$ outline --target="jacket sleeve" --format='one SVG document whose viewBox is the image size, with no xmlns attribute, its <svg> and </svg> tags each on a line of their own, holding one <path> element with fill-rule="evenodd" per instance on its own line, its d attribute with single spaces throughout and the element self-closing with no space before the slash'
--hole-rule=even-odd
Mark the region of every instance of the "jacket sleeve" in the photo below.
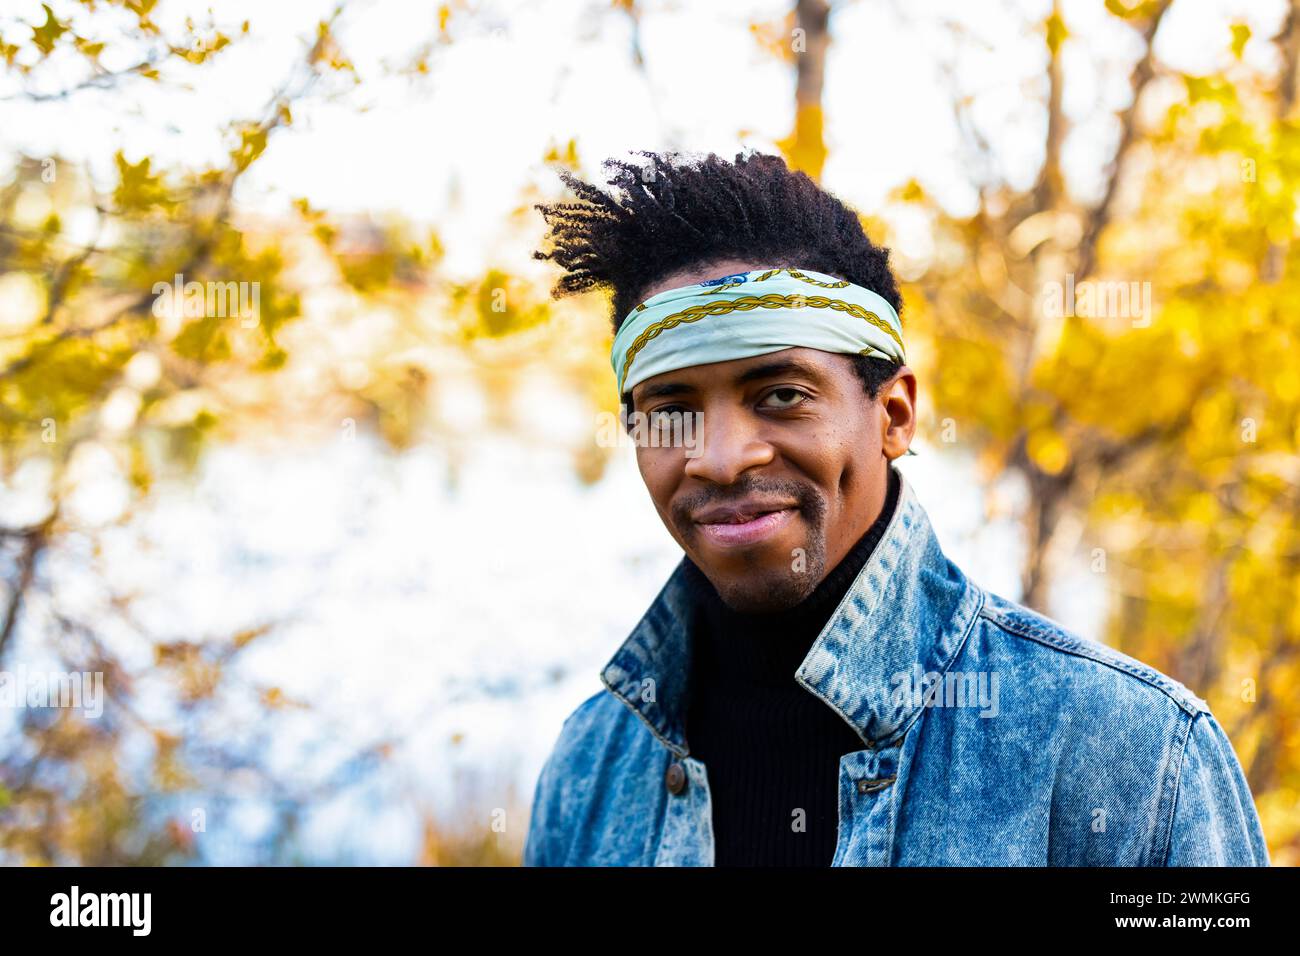
<svg viewBox="0 0 1300 956">
<path fill-rule="evenodd" d="M 1241 766 L 1226 734 L 1210 711 L 1202 710 L 1193 717 L 1178 775 L 1172 823 L 1165 866 L 1269 866 L 1268 851 L 1254 802 Z"/>
<path fill-rule="evenodd" d="M 552 781 L 555 754 L 553 750 L 544 763 L 535 787 L 529 827 L 523 851 L 522 865 L 526 867 L 540 867 L 557 865 L 557 856 L 553 847 L 557 817 L 553 803 L 556 798 Z"/>
</svg>

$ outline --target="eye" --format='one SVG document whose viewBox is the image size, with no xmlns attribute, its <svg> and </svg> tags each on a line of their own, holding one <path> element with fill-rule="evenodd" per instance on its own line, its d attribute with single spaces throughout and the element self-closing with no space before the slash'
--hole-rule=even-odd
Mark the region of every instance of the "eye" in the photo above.
<svg viewBox="0 0 1300 956">
<path fill-rule="evenodd" d="M 764 398 L 763 403 L 766 407 L 784 410 L 796 407 L 809 397 L 806 393 L 798 389 L 789 387 L 775 389 L 767 394 Z M 776 404 L 768 404 L 768 399 L 776 399 Z"/>
<path fill-rule="evenodd" d="M 648 420 L 652 422 L 666 422 L 671 420 L 663 416 L 670 416 L 675 413 L 681 414 L 686 412 L 685 407 L 680 405 L 666 405 L 654 409 L 646 413 Z"/>
<path fill-rule="evenodd" d="M 680 428 L 685 419 L 689 417 L 689 411 L 681 405 L 667 405 L 656 408 L 645 413 L 644 422 L 652 431 L 660 433 L 668 432 L 675 428 Z"/>
</svg>

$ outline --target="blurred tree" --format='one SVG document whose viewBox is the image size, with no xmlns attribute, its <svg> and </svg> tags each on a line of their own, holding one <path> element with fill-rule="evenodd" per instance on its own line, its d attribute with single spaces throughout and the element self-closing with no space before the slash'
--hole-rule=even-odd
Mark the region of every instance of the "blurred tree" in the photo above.
<svg viewBox="0 0 1300 956">
<path fill-rule="evenodd" d="M 391 738 L 339 758 L 332 774 L 273 771 L 268 761 L 281 716 L 310 706 L 243 677 L 240 656 L 282 622 L 267 622 L 230 634 L 155 634 L 133 610 L 135 594 L 116 591 L 107 537 L 147 511 L 162 479 L 192 475 L 207 446 L 270 430 L 335 437 L 369 427 L 395 450 L 434 440 L 454 463 L 480 430 L 440 404 L 446 390 L 477 389 L 489 406 L 488 422 L 554 447 L 555 438 L 512 399 L 530 366 L 559 378 L 596 408 L 602 347 L 593 326 L 557 340 L 546 291 L 498 267 L 452 281 L 438 273 L 444 249 L 437 231 L 394 216 L 333 216 L 299 198 L 291 218 L 258 218 L 236 202 L 237 188 L 303 106 L 348 95 L 362 80 L 339 40 L 340 9 L 315 29 L 261 116 L 231 123 L 225 164 L 195 169 L 165 168 L 152 156 L 116 150 L 108 183 L 59 157 L 20 156 L 0 188 L 0 480 L 0 669 L 38 661 L 56 671 L 102 673 L 107 701 L 97 720 L 70 708 L 30 707 L 12 712 L 17 735 L 0 737 L 0 862 L 146 864 L 208 859 L 191 813 L 201 805 L 211 830 L 245 801 L 272 812 L 264 841 L 246 849 L 256 863 L 293 862 L 299 820 L 323 801 L 366 786 L 366 773 L 392 754 Z M 40 20 L 0 19 L 0 76 L 13 92 L 0 100 L 24 105 L 63 102 L 92 91 L 111 92 L 125 111 L 138 84 L 192 90 L 205 66 L 252 38 L 249 24 L 194 23 L 168 30 L 154 0 L 67 0 L 42 7 Z M 434 60 L 470 22 L 466 3 L 440 6 L 432 40 L 391 73 L 426 83 Z M 82 487 L 104 478 L 125 479 L 128 501 L 104 528 L 87 522 L 69 503 Z M 475 842 L 473 824 L 436 860 L 488 861 L 511 853 L 494 835 Z M 610 454 L 577 437 L 571 450 L 580 477 L 597 480 Z M 547 161 L 577 164 L 572 141 Z M 535 191 L 523 196 L 513 227 L 530 213 Z M 345 738 L 316 719 L 321 739 Z"/>
<path fill-rule="evenodd" d="M 824 134 L 824 119 L 822 103 L 827 52 L 830 44 L 829 20 L 831 11 L 828 0 L 797 0 L 794 9 L 794 27 L 791 32 L 790 52 L 794 59 L 796 77 L 794 111 L 794 127 L 789 137 L 778 144 L 791 166 L 805 172 L 814 179 L 820 180 L 827 153 Z"/>
<path fill-rule="evenodd" d="M 1019 475 L 1027 491 L 1022 601 L 1046 610 L 1054 571 L 1081 540 L 1094 547 L 1085 556 L 1116 598 L 1107 639 L 1169 673 L 1209 699 L 1243 757 L 1277 863 L 1300 862 L 1300 766 L 1292 692 L 1300 675 L 1300 564 L 1300 378 L 1294 359 L 1300 327 L 1300 272 L 1295 268 L 1296 198 L 1300 191 L 1300 131 L 1295 108 L 1300 3 L 1291 2 L 1273 42 L 1278 68 L 1263 76 L 1241 56 L 1251 31 L 1240 23 L 1223 39 L 1230 65 L 1209 76 L 1186 75 L 1160 63 L 1154 50 L 1169 0 L 1106 1 L 1109 14 L 1130 25 L 1140 50 L 1128 69 L 1129 100 L 1115 116 L 1116 144 L 1095 199 L 1077 199 L 1067 187 L 1063 159 L 1074 131 L 1063 107 L 1064 51 L 1072 40 L 1058 1 L 1038 28 L 1044 48 L 1042 165 L 1031 188 L 1017 189 L 1000 172 L 998 150 L 974 117 L 980 96 L 953 87 L 954 119 L 964 136 L 978 211 L 954 217 L 916 180 L 893 197 L 929 223 L 935 249 L 905 293 L 935 412 L 935 436 L 976 450 L 988 476 Z"/>
<path fill-rule="evenodd" d="M 287 362 L 281 332 L 300 315 L 300 290 L 285 271 L 285 252 L 275 235 L 242 227 L 234 213 L 234 189 L 277 132 L 293 124 L 292 107 L 326 79 L 356 80 L 334 37 L 336 14 L 318 29 L 261 116 L 229 126 L 226 163 L 196 170 L 160 170 L 150 157 L 115 153 L 115 181 L 104 185 L 58 157 L 20 158 L 0 194 L 0 462 L 14 504 L 14 479 L 26 489 L 28 520 L 0 526 L 0 668 L 11 665 L 22 634 L 24 661 L 57 672 L 103 674 L 104 713 L 96 719 L 75 708 L 41 705 L 10 711 L 18 734 L 0 742 L 0 862 L 107 864 L 172 862 L 199 855 L 198 837 L 234 796 L 229 779 L 253 780 L 280 821 L 273 838 L 285 835 L 311 794 L 270 776 L 262 760 L 272 741 L 268 730 L 230 722 L 229 713 L 243 705 L 266 714 L 294 705 L 278 688 L 253 685 L 237 676 L 236 660 L 269 626 L 229 634 L 151 635 L 132 614 L 131 595 L 113 593 L 97 529 L 79 520 L 67 498 L 98 479 L 124 477 L 133 493 L 116 524 L 127 522 L 165 468 L 192 466 L 209 435 L 245 410 L 232 381 L 273 374 Z M 15 102 L 42 103 L 139 83 L 183 86 L 184 77 L 248 37 L 248 22 L 231 29 L 187 20 L 180 31 L 160 27 L 154 0 L 82 1 L 42 7 L 43 23 L 0 22 L 0 59 Z M 78 586 L 49 571 L 47 559 L 61 547 L 81 557 L 80 574 L 91 574 L 100 589 L 90 604 L 68 597 Z M 193 818 L 194 794 L 200 794 L 210 821 Z M 374 755 L 361 753 L 346 764 L 352 770 Z"/>
</svg>

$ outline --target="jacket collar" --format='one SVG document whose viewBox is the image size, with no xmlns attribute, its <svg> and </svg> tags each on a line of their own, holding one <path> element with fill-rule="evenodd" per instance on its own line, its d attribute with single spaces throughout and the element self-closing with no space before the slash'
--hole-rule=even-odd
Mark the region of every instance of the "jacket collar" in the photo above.
<svg viewBox="0 0 1300 956">
<path fill-rule="evenodd" d="M 902 471 L 897 507 L 879 543 L 813 644 L 794 677 L 801 685 L 836 711 L 861 735 L 866 747 L 887 746 L 904 732 L 921 705 L 921 694 L 895 692 L 904 676 L 915 684 L 918 674 L 946 671 L 977 616 L 984 594 L 943 554 L 926 513 Z M 644 721 L 654 735 L 680 756 L 686 756 L 685 718 L 688 704 L 691 627 L 695 608 L 686 577 L 686 560 L 684 556 L 643 617 L 600 673 L 602 683 Z"/>
</svg>

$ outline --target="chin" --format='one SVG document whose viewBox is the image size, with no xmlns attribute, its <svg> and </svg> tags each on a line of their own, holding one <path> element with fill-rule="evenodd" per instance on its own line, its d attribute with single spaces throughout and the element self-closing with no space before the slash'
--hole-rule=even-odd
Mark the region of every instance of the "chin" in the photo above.
<svg viewBox="0 0 1300 956">
<path fill-rule="evenodd" d="M 721 599 L 734 610 L 745 613 L 769 613 L 790 608 L 804 600 L 815 588 L 815 582 L 805 573 L 795 573 L 786 563 L 779 568 L 765 573 L 757 568 L 734 575 L 722 575 L 712 579 Z"/>
<path fill-rule="evenodd" d="M 780 533 L 747 545 L 717 546 L 703 538 L 696 528 L 696 533 L 684 537 L 693 547 L 684 547 L 694 563 L 703 571 L 723 601 L 734 610 L 744 613 L 768 613 L 793 607 L 814 592 L 823 570 L 823 550 L 820 535 L 804 533 Z M 801 548 L 805 550 L 803 566 L 795 570 L 794 554 Z"/>
</svg>

